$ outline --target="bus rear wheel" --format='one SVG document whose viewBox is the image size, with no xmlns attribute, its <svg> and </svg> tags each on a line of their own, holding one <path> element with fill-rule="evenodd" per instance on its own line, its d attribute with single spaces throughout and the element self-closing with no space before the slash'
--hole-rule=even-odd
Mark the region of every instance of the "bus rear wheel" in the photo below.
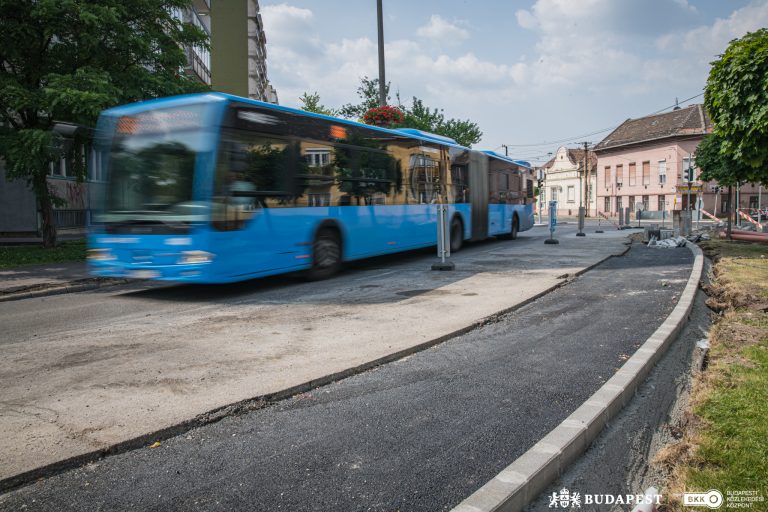
<svg viewBox="0 0 768 512">
<path fill-rule="evenodd" d="M 461 221 L 456 216 L 452 220 L 450 228 L 450 247 L 451 253 L 455 253 L 461 249 L 463 245 L 463 226 Z"/>
<path fill-rule="evenodd" d="M 512 241 L 513 240 L 517 239 L 519 230 L 519 220 L 517 216 L 514 216 L 513 218 L 511 230 L 509 237 Z"/>
<path fill-rule="evenodd" d="M 328 278 L 332 276 L 338 272 L 341 266 L 341 243 L 339 234 L 335 231 L 330 229 L 324 229 L 317 233 L 313 245 L 313 254 L 312 267 L 308 273 L 309 280 L 320 280 Z"/>
</svg>

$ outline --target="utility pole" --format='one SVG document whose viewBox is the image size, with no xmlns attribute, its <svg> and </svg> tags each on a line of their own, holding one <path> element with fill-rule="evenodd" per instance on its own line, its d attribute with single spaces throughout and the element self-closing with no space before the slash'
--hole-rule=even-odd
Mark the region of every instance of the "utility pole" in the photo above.
<svg viewBox="0 0 768 512">
<path fill-rule="evenodd" d="M 386 106 L 386 92 L 384 46 L 383 21 L 383 13 L 382 0 L 377 0 L 377 12 L 378 34 L 378 47 L 379 69 L 379 101 L 381 107 Z"/>
<path fill-rule="evenodd" d="M 584 148 L 584 163 L 585 175 L 584 196 L 585 210 L 585 216 L 589 216 L 591 192 L 590 189 L 590 171 L 588 155 L 588 148 L 589 142 L 583 142 Z"/>
<path fill-rule="evenodd" d="M 578 174 L 580 188 L 579 193 L 579 213 L 578 222 L 579 230 L 576 235 L 582 237 L 587 235 L 583 232 L 584 228 L 585 207 L 583 206 L 586 202 L 587 206 L 589 201 L 584 199 L 588 197 L 588 183 L 582 189 L 582 174 L 586 177 L 588 176 L 588 150 L 589 142 L 582 142 L 584 147 L 583 164 L 583 169 Z"/>
</svg>

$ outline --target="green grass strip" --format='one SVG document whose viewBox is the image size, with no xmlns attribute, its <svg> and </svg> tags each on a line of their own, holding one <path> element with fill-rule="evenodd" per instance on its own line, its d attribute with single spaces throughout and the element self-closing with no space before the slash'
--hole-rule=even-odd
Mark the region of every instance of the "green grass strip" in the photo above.
<svg viewBox="0 0 768 512">
<path fill-rule="evenodd" d="M 6 247 L 0 246 L 0 268 L 11 268 L 29 265 L 44 264 L 77 261 L 84 261 L 86 256 L 86 245 L 84 241 L 71 241 L 62 243 L 58 247 L 47 249 L 37 245 L 31 246 L 16 246 Z"/>
</svg>

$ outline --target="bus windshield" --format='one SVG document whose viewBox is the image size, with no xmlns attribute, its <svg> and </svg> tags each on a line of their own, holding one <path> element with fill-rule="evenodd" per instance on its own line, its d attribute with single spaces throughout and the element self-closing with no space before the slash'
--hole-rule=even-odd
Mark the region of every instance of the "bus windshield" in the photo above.
<svg viewBox="0 0 768 512">
<path fill-rule="evenodd" d="M 154 111 L 142 115 L 119 119 L 109 153 L 108 170 L 109 176 L 103 213 L 98 220 L 105 223 L 108 228 L 143 226 L 144 232 L 186 231 L 192 222 L 201 222 L 209 219 L 207 203 L 193 195 L 197 155 L 209 145 L 207 132 L 182 115 L 179 123 L 179 111 Z M 195 109 L 187 107 L 185 114 L 196 114 Z"/>
</svg>

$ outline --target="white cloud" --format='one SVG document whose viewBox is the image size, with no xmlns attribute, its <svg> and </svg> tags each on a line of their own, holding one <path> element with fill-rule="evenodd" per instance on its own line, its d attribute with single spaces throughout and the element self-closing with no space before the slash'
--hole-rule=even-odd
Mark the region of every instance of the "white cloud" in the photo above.
<svg viewBox="0 0 768 512">
<path fill-rule="evenodd" d="M 477 120 L 488 136 L 487 146 L 512 141 L 508 116 L 528 116 L 529 124 L 551 125 L 552 136 L 566 136 L 579 119 L 601 115 L 599 128 L 618 118 L 642 114 L 640 103 L 658 108 L 688 94 L 696 94 L 704 85 L 711 60 L 724 50 L 729 40 L 768 24 L 768 0 L 756 0 L 725 18 L 704 23 L 689 3 L 681 0 L 580 0 L 536 0 L 530 8 L 516 11 L 517 24 L 535 37 L 535 45 L 524 49 L 526 56 L 504 62 L 486 58 L 482 48 L 459 50 L 447 43 L 467 41 L 469 34 L 458 21 L 450 22 L 436 14 L 410 38 L 389 40 L 386 45 L 387 80 L 392 83 L 392 96 L 399 90 L 406 104 L 414 94 L 431 107 L 444 107 L 448 116 Z M 264 6 L 262 13 L 267 34 L 268 71 L 283 104 L 296 107 L 302 92 L 319 91 L 323 104 L 334 107 L 357 100 L 356 91 L 361 76 L 378 76 L 377 45 L 374 37 L 319 37 L 318 13 L 286 4 Z M 524 142 L 543 139 L 524 131 L 520 136 Z M 591 122 L 583 131 L 594 128 Z"/>
<path fill-rule="evenodd" d="M 431 15 L 429 22 L 425 25 L 418 28 L 416 32 L 418 36 L 444 44 L 456 44 L 469 38 L 469 32 L 455 24 L 450 22 L 439 15 Z"/>
<path fill-rule="evenodd" d="M 361 76 L 377 77 L 378 73 L 377 46 L 375 41 L 366 37 L 353 39 L 347 38 L 321 42 L 312 23 L 314 18 L 312 11 L 281 4 L 263 8 L 264 25 L 267 35 L 268 71 L 283 104 L 297 107 L 299 98 L 304 91 L 320 93 L 322 102 L 329 106 L 339 106 L 345 103 L 357 101 L 356 92 Z M 392 94 L 402 90 L 402 101 L 409 104 L 411 96 L 419 96 L 430 106 L 443 106 L 455 103 L 445 98 L 460 98 L 454 102 L 463 105 L 466 98 L 476 96 L 479 91 L 508 97 L 524 81 L 526 72 L 524 64 L 509 65 L 481 59 L 471 52 L 454 55 L 435 53 L 431 43 L 444 44 L 468 39 L 468 31 L 434 14 L 428 23 L 419 29 L 416 34 L 428 42 L 407 39 L 393 40 L 386 44 L 387 79 L 393 86 Z M 464 113 L 449 111 L 450 116 L 469 116 L 468 112 Z"/>
<path fill-rule="evenodd" d="M 716 20 L 712 25 L 699 27 L 686 33 L 682 39 L 682 48 L 688 52 L 704 54 L 713 57 L 725 50 L 729 41 L 761 28 L 768 26 L 768 1 L 763 0 L 753 2 L 744 8 L 734 11 L 728 18 Z"/>
</svg>

